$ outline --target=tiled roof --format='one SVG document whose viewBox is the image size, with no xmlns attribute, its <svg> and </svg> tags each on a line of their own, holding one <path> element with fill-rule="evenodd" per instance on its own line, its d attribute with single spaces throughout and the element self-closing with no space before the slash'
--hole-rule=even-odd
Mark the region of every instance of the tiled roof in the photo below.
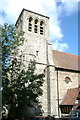
<svg viewBox="0 0 80 120">
<path fill-rule="evenodd" d="M 60 68 L 68 69 L 72 70 L 76 70 L 80 71 L 79 62 L 79 60 L 80 56 L 75 55 L 62 52 L 55 50 L 51 51 L 53 52 L 53 62 L 54 60 L 55 67 Z"/>
<path fill-rule="evenodd" d="M 79 93 L 79 89 L 77 88 L 70 88 L 72 89 L 68 89 L 68 90 L 62 101 L 60 105 L 75 105 L 76 103 L 75 102 L 77 98 Z"/>
</svg>

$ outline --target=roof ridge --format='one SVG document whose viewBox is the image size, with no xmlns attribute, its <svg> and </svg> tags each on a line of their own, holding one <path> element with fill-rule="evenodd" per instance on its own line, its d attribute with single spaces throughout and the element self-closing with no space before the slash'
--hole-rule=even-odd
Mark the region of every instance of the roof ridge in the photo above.
<svg viewBox="0 0 80 120">
<path fill-rule="evenodd" d="M 74 55 L 74 54 L 64 52 L 56 50 L 51 50 L 54 51 L 61 53 L 68 55 L 69 55 L 73 56 L 78 57 L 78 55 Z"/>
<path fill-rule="evenodd" d="M 74 88 L 69 88 L 68 90 L 78 89 L 80 88 L 76 87 Z"/>
</svg>

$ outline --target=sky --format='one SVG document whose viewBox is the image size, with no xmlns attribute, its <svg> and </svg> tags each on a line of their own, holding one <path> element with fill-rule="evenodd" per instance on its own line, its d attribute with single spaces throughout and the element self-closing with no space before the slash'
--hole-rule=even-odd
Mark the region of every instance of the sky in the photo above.
<svg viewBox="0 0 80 120">
<path fill-rule="evenodd" d="M 8 23 L 11 24 L 15 24 L 17 19 L 23 8 L 27 9 L 28 10 L 32 10 L 30 11 L 36 12 L 43 15 L 50 17 L 49 24 L 50 33 L 50 37 L 52 44 L 52 49 L 58 50 L 64 52 L 70 53 L 73 54 L 78 55 L 78 10 L 79 12 L 78 5 L 78 0 L 0 0 L 0 24 Z"/>
</svg>

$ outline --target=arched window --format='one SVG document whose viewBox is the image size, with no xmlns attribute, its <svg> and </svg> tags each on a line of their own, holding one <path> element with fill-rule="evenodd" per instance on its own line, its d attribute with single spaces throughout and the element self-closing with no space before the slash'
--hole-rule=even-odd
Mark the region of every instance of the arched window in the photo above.
<svg viewBox="0 0 80 120">
<path fill-rule="evenodd" d="M 34 25 L 34 32 L 37 33 L 38 31 L 38 20 L 36 18 Z"/>
<path fill-rule="evenodd" d="M 44 32 L 43 28 L 44 22 L 42 20 L 40 23 L 40 34 L 43 35 L 43 30 Z"/>
<path fill-rule="evenodd" d="M 70 77 L 65 77 L 65 81 L 68 85 L 69 81 L 70 83 L 71 81 Z"/>
<path fill-rule="evenodd" d="M 28 30 L 31 31 L 32 31 L 32 17 L 29 18 Z"/>
<path fill-rule="evenodd" d="M 20 30 L 22 30 L 22 19 L 21 17 L 19 23 L 20 21 Z"/>
</svg>

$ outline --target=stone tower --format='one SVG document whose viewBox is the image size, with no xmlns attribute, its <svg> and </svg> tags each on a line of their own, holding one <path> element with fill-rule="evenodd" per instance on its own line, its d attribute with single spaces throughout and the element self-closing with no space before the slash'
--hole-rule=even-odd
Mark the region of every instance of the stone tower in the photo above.
<svg viewBox="0 0 80 120">
<path fill-rule="evenodd" d="M 37 73 L 42 73 L 45 69 L 45 81 L 43 85 L 43 97 L 42 95 L 39 99 L 41 103 L 43 112 L 43 115 L 47 116 L 45 115 L 51 114 L 51 115 L 55 114 L 57 115 L 57 97 L 57 85 L 55 79 L 55 69 L 52 56 L 52 45 L 50 41 L 49 30 L 49 17 L 33 12 L 25 9 L 23 9 L 16 23 L 16 26 L 18 30 L 23 30 L 25 33 L 25 35 L 24 35 L 27 41 L 25 41 L 24 45 L 19 49 L 22 49 L 23 54 L 25 58 L 25 66 L 27 61 L 28 63 L 30 60 L 31 59 L 35 59 L 37 64 L 36 63 L 37 69 Z"/>
</svg>

